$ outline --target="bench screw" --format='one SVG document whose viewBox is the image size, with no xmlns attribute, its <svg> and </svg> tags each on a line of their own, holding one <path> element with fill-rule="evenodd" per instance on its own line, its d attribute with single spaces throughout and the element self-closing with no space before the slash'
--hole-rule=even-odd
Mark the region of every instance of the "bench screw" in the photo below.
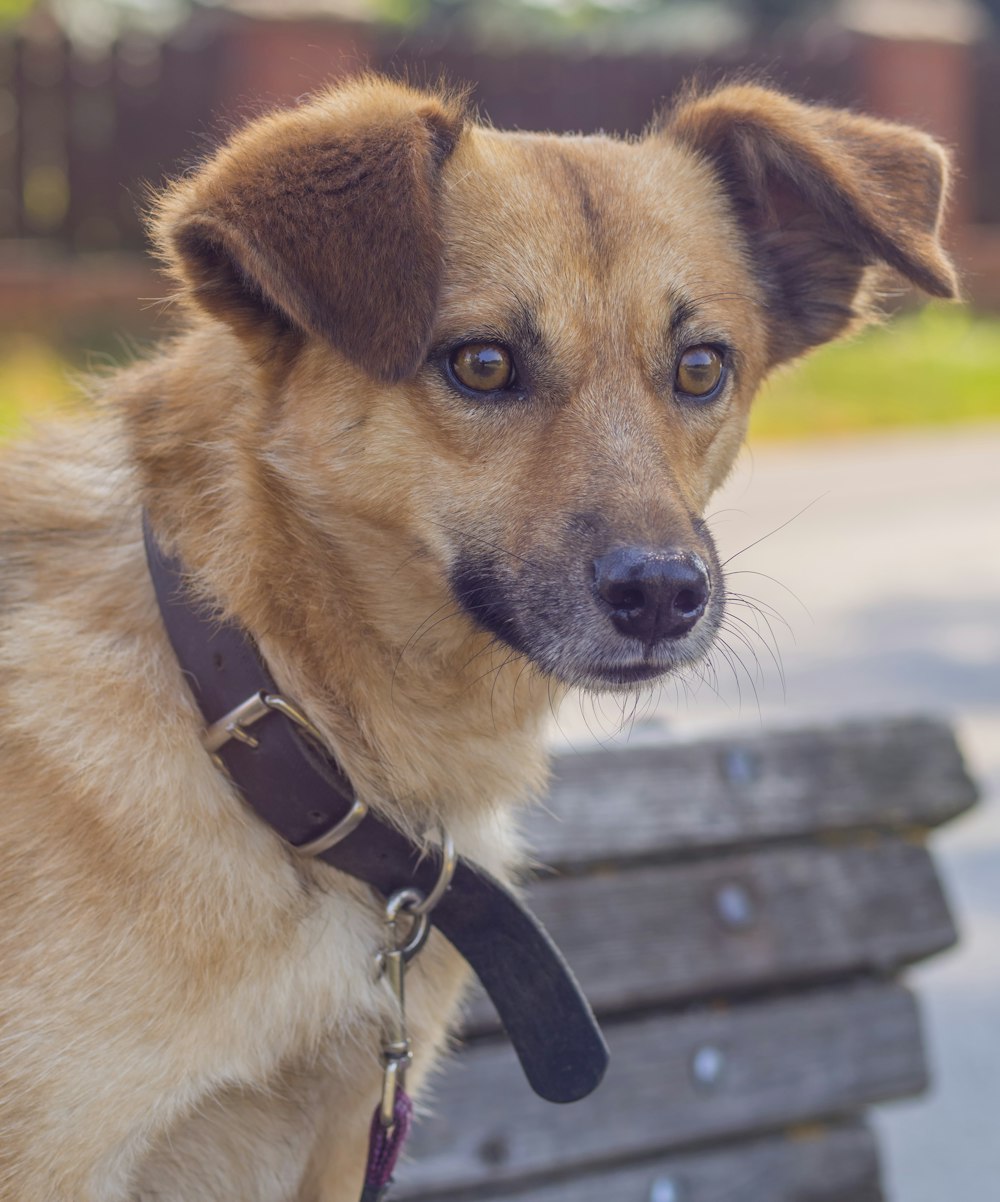
<svg viewBox="0 0 1000 1202">
<path fill-rule="evenodd" d="M 725 1065 L 725 1056 L 720 1049 L 712 1045 L 704 1045 L 695 1051 L 691 1064 L 692 1077 L 696 1085 L 707 1089 L 716 1087 L 721 1079 Z"/>
<path fill-rule="evenodd" d="M 720 886 L 715 895 L 715 904 L 717 915 L 726 926 L 734 930 L 743 930 L 753 925 L 756 917 L 753 901 L 747 888 L 739 883 L 731 882 Z"/>
<path fill-rule="evenodd" d="M 745 748 L 734 747 L 726 753 L 724 762 L 726 775 L 732 785 L 743 787 L 749 786 L 760 777 L 760 764 L 758 756 Z"/>
</svg>

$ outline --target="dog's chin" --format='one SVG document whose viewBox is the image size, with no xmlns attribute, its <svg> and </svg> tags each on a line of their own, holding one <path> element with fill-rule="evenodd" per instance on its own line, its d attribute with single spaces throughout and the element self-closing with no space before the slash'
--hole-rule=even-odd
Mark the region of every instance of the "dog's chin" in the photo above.
<svg viewBox="0 0 1000 1202">
<path fill-rule="evenodd" d="M 638 645 L 633 641 L 592 629 L 573 637 L 539 638 L 536 643 L 531 637 L 521 636 L 515 649 L 531 661 L 540 672 L 569 687 L 595 693 L 635 692 L 654 686 L 672 675 L 694 667 L 708 656 L 715 639 L 720 620 L 713 609 L 692 632 L 680 639 L 665 639 L 649 647 Z"/>
<path fill-rule="evenodd" d="M 705 645 L 701 639 L 689 647 L 673 647 L 666 650 L 657 649 L 650 655 L 621 654 L 586 658 L 575 656 L 546 661 L 548 656 L 534 662 L 537 666 L 567 686 L 590 692 L 635 692 L 655 685 L 670 676 L 693 666 L 705 658 L 710 647 L 711 639 Z"/>
<path fill-rule="evenodd" d="M 663 664 L 641 661 L 632 663 L 591 663 L 561 675 L 572 676 L 572 683 L 577 687 L 593 691 L 629 691 L 653 684 L 678 670 L 681 665 L 674 662 Z"/>
</svg>

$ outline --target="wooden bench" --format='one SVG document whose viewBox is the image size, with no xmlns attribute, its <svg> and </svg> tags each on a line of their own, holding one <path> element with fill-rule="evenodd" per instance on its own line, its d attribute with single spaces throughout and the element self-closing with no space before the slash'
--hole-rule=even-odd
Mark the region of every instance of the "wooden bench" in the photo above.
<svg viewBox="0 0 1000 1202">
<path fill-rule="evenodd" d="M 876 1144 L 863 1116 L 866 1106 L 924 1091 L 927 1075 L 915 1000 L 898 978 L 901 968 L 954 944 L 955 928 L 924 840 L 928 830 L 966 810 L 976 794 L 950 729 L 937 721 L 905 720 L 682 744 L 599 750 L 559 759 L 548 809 L 532 816 L 529 836 L 540 860 L 554 868 L 531 887 L 532 905 L 561 945 L 602 1021 L 613 1059 L 606 1081 L 590 1099 L 564 1108 L 533 1097 L 484 997 L 473 998 L 461 1052 L 447 1063 L 416 1132 L 394 1198 L 440 1202 L 505 1199 L 521 1202 L 877 1202 L 883 1198 Z"/>
</svg>

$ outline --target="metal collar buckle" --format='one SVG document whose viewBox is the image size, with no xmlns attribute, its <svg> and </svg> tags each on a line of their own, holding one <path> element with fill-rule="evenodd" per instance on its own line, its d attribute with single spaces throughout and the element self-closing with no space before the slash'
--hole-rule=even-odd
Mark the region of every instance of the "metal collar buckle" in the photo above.
<svg viewBox="0 0 1000 1202">
<path fill-rule="evenodd" d="M 202 744 L 221 768 L 221 763 L 216 752 L 233 738 L 253 748 L 259 747 L 259 740 L 246 729 L 275 711 L 292 721 L 322 746 L 322 739 L 317 729 L 309 720 L 299 706 L 280 694 L 261 691 L 252 695 L 206 728 L 202 736 Z M 368 813 L 368 804 L 359 799 L 355 799 L 348 813 L 330 829 L 310 842 L 296 846 L 295 850 L 305 856 L 317 856 L 343 840 L 358 826 Z"/>
<path fill-rule="evenodd" d="M 316 740 L 321 740 L 319 733 L 299 707 L 280 694 L 261 691 L 252 695 L 233 709 L 207 727 L 202 736 L 202 744 L 209 753 L 214 753 L 231 739 L 235 739 L 253 748 L 259 747 L 259 740 L 247 731 L 247 727 L 252 726 L 273 711 L 281 713 L 303 729 Z"/>
</svg>

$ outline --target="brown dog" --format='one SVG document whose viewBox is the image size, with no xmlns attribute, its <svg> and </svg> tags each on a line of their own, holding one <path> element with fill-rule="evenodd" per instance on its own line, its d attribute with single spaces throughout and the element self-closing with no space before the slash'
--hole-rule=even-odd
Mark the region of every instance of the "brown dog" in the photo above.
<svg viewBox="0 0 1000 1202">
<path fill-rule="evenodd" d="M 473 123 L 457 100 L 366 78 L 254 123 L 161 199 L 155 233 L 191 317 L 187 332 L 108 384 L 96 417 L 6 449 L 0 474 L 0 776 L 2 780 L 0 1198 L 11 1201 L 353 1202 L 359 1187 L 367 1126 L 379 1086 L 378 1045 L 385 1004 L 371 967 L 382 937 L 380 906 L 366 886 L 289 851 L 244 805 L 199 743 L 201 722 L 164 633 L 142 554 L 140 508 L 200 592 L 254 635 L 279 685 L 303 706 L 364 799 L 417 836 L 442 822 L 468 857 L 508 876 L 520 859 L 510 812 L 545 782 L 544 718 L 564 688 L 628 689 L 703 656 L 720 621 L 726 589 L 701 512 L 739 449 L 753 392 L 770 369 L 862 323 L 885 265 L 936 296 L 954 295 L 954 273 L 938 241 L 947 160 L 933 140 L 908 129 L 803 104 L 748 85 L 687 98 L 637 140 L 502 133 Z M 465 975 L 456 953 L 437 935 L 411 971 L 409 1010 L 420 1078 L 440 1048 Z"/>
</svg>

